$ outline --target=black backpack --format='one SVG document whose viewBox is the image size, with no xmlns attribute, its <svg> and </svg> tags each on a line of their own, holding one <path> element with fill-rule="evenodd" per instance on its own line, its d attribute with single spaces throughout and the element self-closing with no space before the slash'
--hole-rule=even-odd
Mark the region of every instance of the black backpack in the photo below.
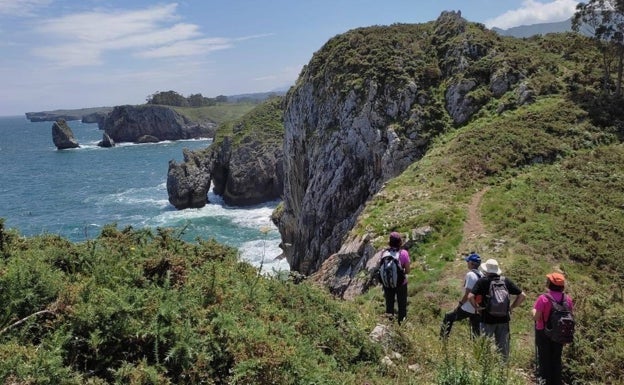
<svg viewBox="0 0 624 385">
<path fill-rule="evenodd" d="M 561 302 L 557 302 L 550 294 L 545 294 L 551 303 L 551 308 L 547 323 L 546 324 L 544 330 L 545 335 L 551 339 L 551 340 L 560 344 L 567 344 L 573 342 L 575 327 L 575 321 L 572 312 L 567 303 L 565 294 L 563 294 Z"/>
<path fill-rule="evenodd" d="M 510 297 L 503 275 L 490 280 L 489 293 L 486 297 L 486 312 L 492 316 L 497 317 L 505 317 L 509 314 L 510 304 Z"/>
<path fill-rule="evenodd" d="M 379 271 L 379 276 L 382 286 L 386 288 L 395 288 L 401 285 L 405 279 L 405 273 L 399 261 L 400 251 L 399 249 L 385 249 L 380 260 Z"/>
</svg>

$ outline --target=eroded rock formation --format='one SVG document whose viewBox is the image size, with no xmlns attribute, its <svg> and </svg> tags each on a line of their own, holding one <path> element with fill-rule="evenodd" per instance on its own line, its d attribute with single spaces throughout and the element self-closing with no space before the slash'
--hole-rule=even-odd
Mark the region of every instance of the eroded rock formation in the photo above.
<svg viewBox="0 0 624 385">
<path fill-rule="evenodd" d="M 73 132 L 64 119 L 60 119 L 53 123 L 52 128 L 52 138 L 55 145 L 59 150 L 66 149 L 75 148 L 79 147 L 79 144 L 75 138 Z"/>
<path fill-rule="evenodd" d="M 116 142 L 149 142 L 171 140 L 189 139 L 214 136 L 216 124 L 212 123 L 206 123 L 200 124 L 190 121 L 169 107 L 154 105 L 145 105 L 133 106 L 116 106 L 104 121 L 101 128 Z"/>
<path fill-rule="evenodd" d="M 332 256 L 331 279 L 349 279 L 350 273 L 365 265 L 370 257 L 362 245 L 345 245 L 345 236 L 353 226 L 366 201 L 378 192 L 385 181 L 399 174 L 425 153 L 432 138 L 451 127 L 466 124 L 495 94 L 500 96 L 524 78 L 519 70 L 501 63 L 486 70 L 474 63 L 491 59 L 498 52 L 492 41 L 498 38 L 480 25 L 470 24 L 457 13 L 445 11 L 436 22 L 425 25 L 398 25 L 357 29 L 331 39 L 313 57 L 287 96 L 287 106 L 284 113 L 285 136 L 284 143 L 284 201 L 282 210 L 273 216 L 282 236 L 284 254 L 293 270 L 309 275 L 320 270 L 325 260 Z M 530 98 L 519 98 L 518 103 L 530 102 Z"/>
<path fill-rule="evenodd" d="M 114 147 L 115 146 L 115 142 L 114 141 L 108 134 L 104 133 L 103 134 L 103 139 L 98 144 L 98 146 L 106 148 Z"/>
<path fill-rule="evenodd" d="M 167 189 L 170 203 L 178 209 L 193 208 L 197 208 L 205 206 L 208 202 L 207 195 L 210 185 L 209 159 L 187 149 L 183 150 L 184 161 L 179 164 L 172 159 L 169 163 L 169 167 L 167 177 Z"/>
<path fill-rule="evenodd" d="M 280 198 L 283 191 L 283 152 L 282 148 L 283 128 L 282 119 L 283 113 L 282 98 L 274 98 L 260 105 L 238 121 L 226 124 L 219 129 L 214 142 L 207 150 L 194 152 L 185 151 L 183 163 L 170 162 L 167 185 L 170 203 L 179 209 L 194 207 L 201 207 L 207 203 L 206 194 L 212 182 L 214 192 L 222 196 L 226 204 L 238 206 L 252 205 Z"/>
</svg>

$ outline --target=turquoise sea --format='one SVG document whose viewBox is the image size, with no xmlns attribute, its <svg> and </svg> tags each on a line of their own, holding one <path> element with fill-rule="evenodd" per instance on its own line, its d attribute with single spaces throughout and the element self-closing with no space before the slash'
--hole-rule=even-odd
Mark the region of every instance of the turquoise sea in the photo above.
<svg viewBox="0 0 624 385">
<path fill-rule="evenodd" d="M 199 238 L 206 239 L 213 238 L 222 243 L 238 248 L 243 259 L 268 271 L 289 269 L 286 261 L 275 259 L 279 254 L 279 232 L 269 219 L 278 202 L 243 208 L 226 206 L 218 195 L 209 192 L 210 204 L 200 209 L 176 210 L 168 201 L 166 182 L 169 160 L 182 161 L 182 148 L 196 149 L 205 148 L 211 143 L 210 139 L 205 139 L 147 144 L 120 144 L 113 148 L 101 148 L 96 145 L 103 137 L 97 125 L 74 121 L 68 122 L 81 148 L 58 151 L 52 141 L 52 122 L 30 122 L 23 116 L 12 117 L 0 117 L 0 217 L 5 218 L 5 227 L 15 229 L 26 236 L 48 233 L 58 234 L 74 242 L 79 242 L 97 237 L 103 225 L 115 223 L 120 229 L 129 225 L 138 228 L 170 227 L 184 232 L 182 238 L 191 242 Z"/>
</svg>

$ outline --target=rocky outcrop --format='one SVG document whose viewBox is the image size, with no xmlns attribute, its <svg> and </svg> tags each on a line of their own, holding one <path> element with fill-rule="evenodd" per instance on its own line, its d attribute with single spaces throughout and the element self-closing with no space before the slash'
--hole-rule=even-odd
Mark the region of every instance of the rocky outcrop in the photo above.
<svg viewBox="0 0 624 385">
<path fill-rule="evenodd" d="M 154 105 L 147 105 L 133 106 L 116 106 L 111 113 L 107 116 L 101 128 L 116 142 L 147 142 L 171 140 L 189 139 L 214 136 L 216 124 L 212 123 L 199 124 L 190 121 L 170 107 Z"/>
<path fill-rule="evenodd" d="M 179 164 L 172 159 L 169 163 L 169 167 L 167 177 L 167 187 L 169 202 L 178 209 L 193 208 L 197 208 L 205 206 L 208 202 L 207 194 L 210 187 L 209 158 L 198 153 L 185 149 L 183 151 L 184 161 Z"/>
<path fill-rule="evenodd" d="M 52 125 L 52 138 L 55 145 L 59 150 L 66 149 L 75 148 L 79 147 L 79 144 L 75 138 L 73 133 L 71 129 L 65 120 L 60 119 Z"/>
<path fill-rule="evenodd" d="M 179 209 L 204 206 L 207 202 L 206 194 L 211 182 L 215 193 L 222 196 L 225 203 L 236 206 L 252 205 L 277 199 L 281 197 L 284 182 L 282 141 L 284 135 L 282 98 L 274 98 L 260 105 L 237 121 L 222 125 L 217 132 L 215 140 L 207 151 L 193 152 L 187 151 L 184 155 L 185 161 L 181 165 L 171 160 L 169 167 L 167 186 L 170 203 Z"/>
<path fill-rule="evenodd" d="M 112 110 L 112 108 L 109 110 L 103 111 L 99 111 L 92 113 L 84 115 L 82 117 L 81 121 L 84 123 L 97 123 L 99 128 L 102 129 L 105 121 L 108 115 Z"/>
<path fill-rule="evenodd" d="M 372 286 L 379 284 L 375 274 L 378 268 L 383 249 L 375 249 L 372 244 L 371 233 L 360 237 L 354 236 L 343 242 L 339 251 L 328 258 L 323 262 L 319 270 L 309 277 L 311 282 L 317 283 L 327 288 L 334 296 L 344 299 L 352 299 L 365 292 Z M 414 229 L 408 234 L 403 234 L 403 238 L 408 241 L 403 246 L 408 250 L 416 244 L 424 242 L 434 230 L 429 225 Z"/>
<path fill-rule="evenodd" d="M 223 142 L 214 156 L 211 171 L 214 192 L 222 196 L 227 205 L 244 206 L 257 204 L 280 198 L 283 190 L 283 152 L 281 146 L 274 146 L 267 148 L 260 142 L 248 137 L 248 140 L 240 146 L 233 148 L 228 138 Z"/>
<path fill-rule="evenodd" d="M 115 143 L 114 140 L 110 138 L 110 136 L 105 133 L 103 135 L 103 139 L 98 144 L 98 146 L 105 148 L 115 147 Z"/>
<path fill-rule="evenodd" d="M 517 70 L 505 73 L 505 78 L 483 70 L 482 61 L 490 61 L 497 52 L 490 40 L 499 38 L 481 25 L 469 25 L 458 13 L 444 12 L 436 22 L 425 25 L 400 25 L 357 29 L 331 39 L 321 50 L 317 51 L 287 96 L 287 106 L 284 113 L 285 136 L 284 143 L 284 205 L 273 218 L 282 236 L 282 247 L 291 269 L 307 275 L 317 272 L 331 255 L 337 262 L 329 275 L 336 279 L 336 272 L 360 268 L 366 264 L 361 246 L 344 246 L 344 237 L 353 226 L 366 201 L 378 192 L 385 181 L 399 174 L 425 153 L 432 138 L 448 128 L 467 123 L 493 96 L 491 89 L 500 94 L 506 88 L 511 89 L 520 77 Z"/>
</svg>

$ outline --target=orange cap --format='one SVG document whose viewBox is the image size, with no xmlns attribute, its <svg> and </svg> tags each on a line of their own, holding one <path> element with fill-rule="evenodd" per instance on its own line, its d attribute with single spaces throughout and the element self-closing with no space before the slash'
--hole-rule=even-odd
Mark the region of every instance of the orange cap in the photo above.
<svg viewBox="0 0 624 385">
<path fill-rule="evenodd" d="M 546 276 L 551 283 L 557 286 L 565 286 L 565 277 L 560 273 L 555 272 L 551 273 L 546 275 Z"/>
</svg>

